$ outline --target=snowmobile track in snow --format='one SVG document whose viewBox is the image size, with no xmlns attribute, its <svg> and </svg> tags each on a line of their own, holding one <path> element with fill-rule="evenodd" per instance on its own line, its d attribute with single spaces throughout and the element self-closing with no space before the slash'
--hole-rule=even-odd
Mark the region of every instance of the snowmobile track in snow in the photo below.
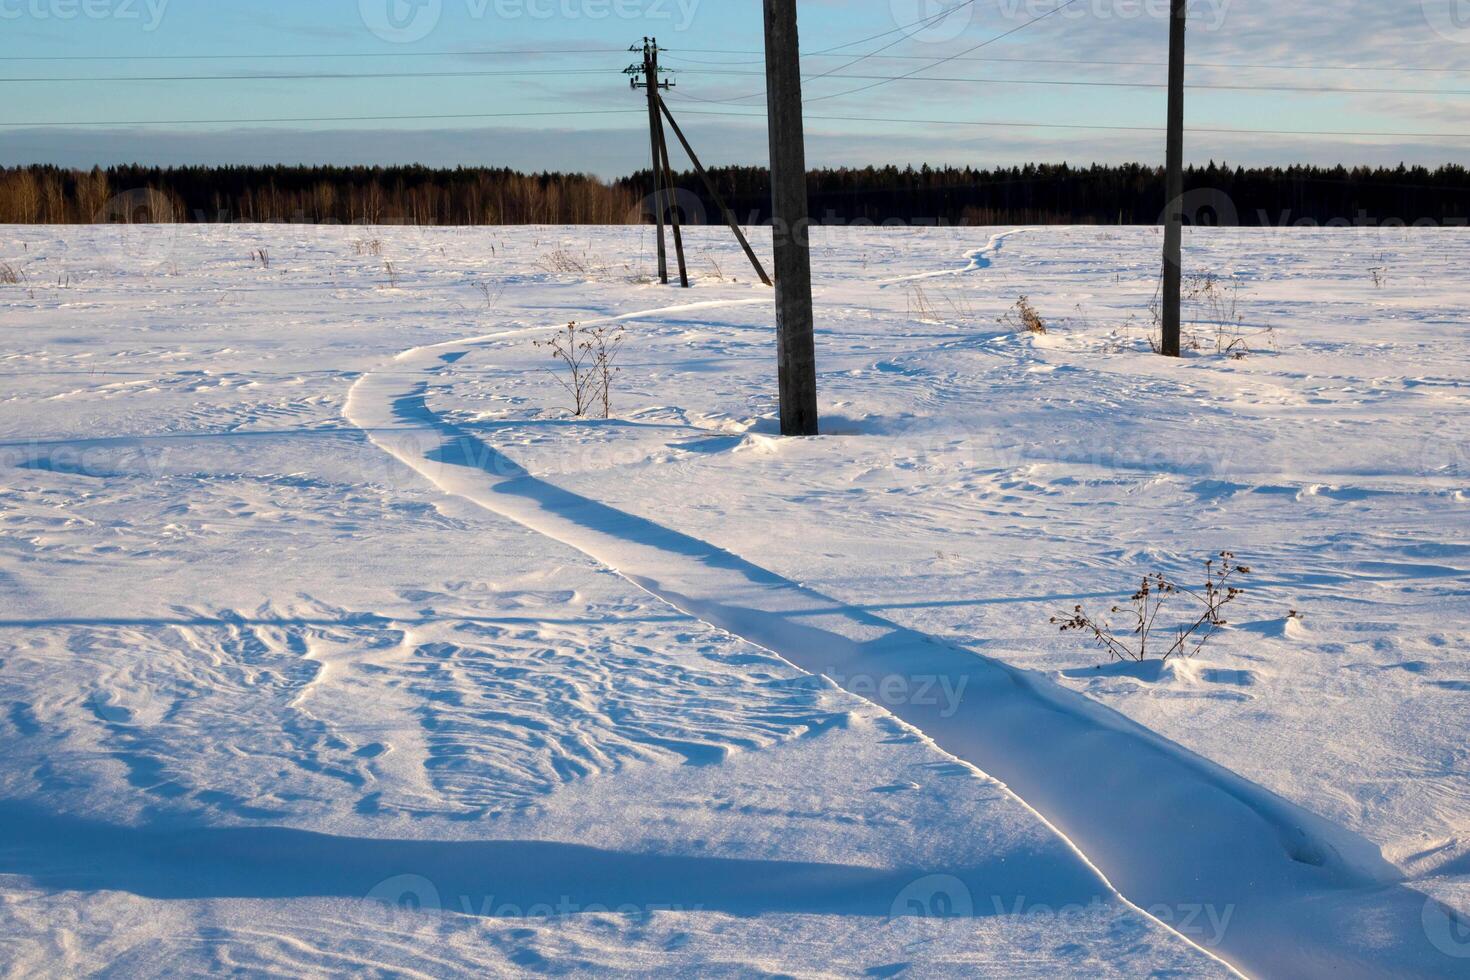
<svg viewBox="0 0 1470 980">
<path fill-rule="evenodd" d="M 1444 954 L 1432 939 L 1434 928 L 1466 928 L 1452 911 L 1409 887 L 1374 845 L 1041 675 L 1021 670 L 834 600 L 712 544 L 541 480 L 495 448 L 488 437 L 443 419 L 428 404 L 429 385 L 439 370 L 501 339 L 557 329 L 559 325 L 510 331 L 411 349 L 353 385 L 344 413 L 379 447 L 442 489 L 594 558 L 673 607 L 762 647 L 884 709 L 951 756 L 994 777 L 1066 839 L 1124 900 L 1168 926 L 1194 908 L 1231 916 L 1218 947 L 1204 950 L 1239 970 L 1256 976 L 1427 977 L 1459 975 L 1465 964 Z M 770 301 L 764 294 L 756 299 L 684 304 L 584 322 L 594 324 Z M 959 694 L 956 699 L 875 696 L 891 677 L 907 692 L 926 682 Z M 972 269 L 999 246 L 998 236 L 970 256 Z"/>
</svg>

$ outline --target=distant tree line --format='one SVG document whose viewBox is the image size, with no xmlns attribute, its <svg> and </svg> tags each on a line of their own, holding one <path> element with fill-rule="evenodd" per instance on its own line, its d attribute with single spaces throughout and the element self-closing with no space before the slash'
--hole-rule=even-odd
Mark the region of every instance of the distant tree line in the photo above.
<svg viewBox="0 0 1470 980">
<path fill-rule="evenodd" d="M 652 176 L 647 170 L 612 182 L 577 173 L 523 174 L 509 169 L 398 167 L 116 167 L 86 171 L 34 166 L 0 169 L 0 223 L 191 222 L 241 222 L 440 225 L 619 224 L 648 219 Z M 1029 164 L 1010 168 L 932 167 L 827 168 L 810 173 L 812 217 L 821 224 L 1156 224 L 1165 208 L 1162 169 L 1140 164 L 1106 165 Z M 1186 171 L 1186 212 L 1191 222 L 1252 225 L 1428 223 L 1463 224 L 1470 215 L 1470 173 L 1463 167 L 1230 167 L 1211 164 Z M 750 224 L 769 221 L 769 179 L 764 167 L 729 167 L 712 170 L 712 179 L 739 219 Z M 681 173 L 674 178 L 688 218 L 717 224 L 720 212 L 695 173 Z"/>
<path fill-rule="evenodd" d="M 586 175 L 556 173 L 524 174 L 507 169 L 434 169 L 423 167 L 191 167 L 163 168 L 126 166 L 80 171 L 44 166 L 0 169 L 0 223 L 236 222 L 445 225 L 614 224 L 636 220 L 638 198 L 633 192 Z"/>
<path fill-rule="evenodd" d="M 1163 168 L 1134 164 L 1073 167 L 1066 164 L 1030 164 L 1007 168 L 841 168 L 813 171 L 809 177 L 811 215 L 816 223 L 1073 224 L 1159 224 L 1165 207 Z M 1211 164 L 1186 169 L 1186 219 L 1193 223 L 1247 225 L 1428 223 L 1465 225 L 1470 217 L 1470 171 L 1461 166 L 1372 168 L 1298 166 L 1246 168 Z M 768 176 L 764 168 L 730 167 L 710 172 L 721 195 L 742 221 L 764 224 L 770 217 Z M 721 217 L 697 176 L 689 174 L 675 182 L 698 199 L 712 222 Z M 649 174 L 644 171 L 623 182 L 646 194 Z"/>
</svg>

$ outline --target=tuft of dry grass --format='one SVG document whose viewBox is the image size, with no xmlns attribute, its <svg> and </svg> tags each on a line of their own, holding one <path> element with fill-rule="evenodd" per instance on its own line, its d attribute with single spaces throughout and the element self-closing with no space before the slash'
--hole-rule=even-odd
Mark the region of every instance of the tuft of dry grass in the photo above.
<svg viewBox="0 0 1470 980">
<path fill-rule="evenodd" d="M 504 291 L 504 286 L 497 286 L 488 280 L 478 280 L 471 283 L 472 287 L 477 291 L 483 300 L 485 309 L 489 312 L 495 312 L 499 306 L 499 301 Z"/>
<path fill-rule="evenodd" d="M 1242 282 L 1238 279 L 1228 278 L 1229 285 L 1222 284 L 1221 278 L 1212 271 L 1185 276 L 1181 283 L 1181 346 L 1198 352 L 1212 343 L 1215 353 L 1242 360 L 1252 352 L 1247 341 L 1241 299 Z M 1154 353 L 1162 353 L 1162 279 L 1149 305 L 1152 327 L 1147 341 Z M 1268 327 L 1260 334 L 1273 343 L 1273 331 Z"/>
<path fill-rule="evenodd" d="M 974 319 L 975 314 L 974 306 L 962 288 L 954 286 L 946 288 L 933 284 L 928 290 L 921 283 L 915 282 L 905 287 L 908 315 L 922 322 L 943 323 L 958 323 Z"/>
<path fill-rule="evenodd" d="M 1388 278 L 1388 257 L 1386 253 L 1380 253 L 1377 259 L 1379 264 L 1368 269 L 1375 288 L 1381 289 L 1387 284 Z"/>
<path fill-rule="evenodd" d="M 1027 296 L 1022 295 L 1011 309 L 1004 316 L 999 319 L 1000 323 L 1011 329 L 1022 330 L 1035 334 L 1047 334 L 1047 328 L 1045 322 L 1037 311 L 1031 304 Z"/>
<path fill-rule="evenodd" d="M 579 257 L 566 249 L 557 249 L 541 257 L 539 261 L 541 266 L 550 272 L 560 274 L 585 275 L 589 272 L 589 262 L 585 256 Z"/>
<path fill-rule="evenodd" d="M 919 283 L 913 283 L 906 286 L 905 292 L 909 316 L 923 322 L 934 322 L 940 319 L 938 310 L 929 295 Z"/>
</svg>

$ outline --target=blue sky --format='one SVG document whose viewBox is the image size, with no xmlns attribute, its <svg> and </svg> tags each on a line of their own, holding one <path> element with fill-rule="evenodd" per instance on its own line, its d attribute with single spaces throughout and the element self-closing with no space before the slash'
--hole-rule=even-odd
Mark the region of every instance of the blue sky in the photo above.
<svg viewBox="0 0 1470 980">
<path fill-rule="evenodd" d="M 62 164 L 284 162 L 480 164 L 621 174 L 647 163 L 646 117 L 620 72 L 634 56 L 621 50 L 647 34 L 657 35 L 678 86 L 669 100 L 708 163 L 763 163 L 760 0 L 185 0 L 0 0 L 5 123 L 50 123 L 0 128 L 0 161 Z M 806 86 L 810 159 L 814 164 L 1158 161 L 1162 156 L 1163 92 L 1167 0 L 1080 0 L 1001 41 L 975 47 L 1056 7 L 1062 0 L 804 0 L 799 6 L 806 75 Z M 1445 163 L 1466 161 L 1470 130 L 1470 0 L 1338 0 L 1285 4 L 1269 0 L 1191 0 L 1191 83 L 1189 98 L 1189 158 L 1241 162 Z M 1387 137 L 1210 132 L 1219 129 L 1406 134 Z M 261 74 L 370 74 L 398 77 L 261 79 Z M 1258 87 L 1386 89 L 1372 93 L 1264 90 Z M 897 28 L 958 4 L 960 9 L 923 27 Z M 910 71 L 925 77 L 850 91 Z M 1332 68 L 1285 70 L 1265 66 L 1305 64 Z"/>
</svg>

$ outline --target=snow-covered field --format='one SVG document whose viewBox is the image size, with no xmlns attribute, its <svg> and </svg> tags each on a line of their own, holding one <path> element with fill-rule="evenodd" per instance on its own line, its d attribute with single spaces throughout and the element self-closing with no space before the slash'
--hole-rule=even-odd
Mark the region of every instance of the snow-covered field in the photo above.
<svg viewBox="0 0 1470 980">
<path fill-rule="evenodd" d="M 1221 280 L 1187 308 L 1200 349 L 1169 363 L 1146 345 L 1160 244 L 1156 229 L 818 229 L 814 245 L 823 438 L 776 437 L 771 300 L 725 231 L 692 230 L 690 292 L 650 283 L 650 229 L 0 227 L 0 349 L 0 961 L 9 975 L 254 973 L 1142 976 L 1464 976 L 1470 973 L 1470 295 L 1463 286 L 1470 236 L 1458 231 L 1200 231 L 1187 238 L 1187 268 Z M 1225 629 L 1193 659 L 1125 667 L 1048 620 L 1081 602 L 1101 613 L 1153 570 L 1195 585 L 1204 558 L 1226 548 L 1253 568 Z M 571 420 L 542 340 L 569 321 L 625 328 L 611 421 Z M 1024 294 L 1049 323 L 1047 335 L 1021 333 L 996 321 Z"/>
</svg>

